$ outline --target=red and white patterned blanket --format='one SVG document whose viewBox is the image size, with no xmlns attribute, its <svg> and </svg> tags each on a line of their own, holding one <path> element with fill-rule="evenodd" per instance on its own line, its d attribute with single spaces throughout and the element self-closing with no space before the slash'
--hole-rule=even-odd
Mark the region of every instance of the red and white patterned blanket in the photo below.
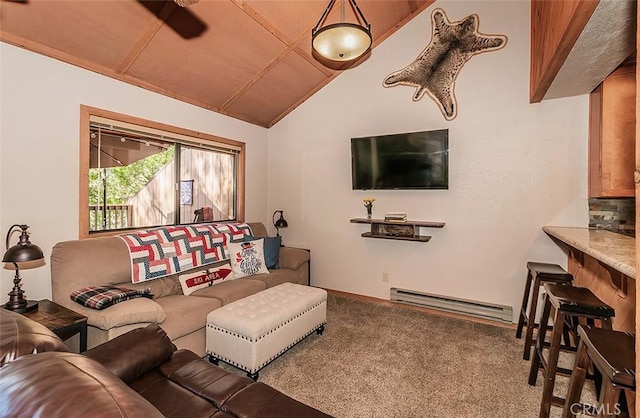
<svg viewBox="0 0 640 418">
<path fill-rule="evenodd" d="M 243 240 L 244 235 L 252 235 L 251 228 L 245 223 L 208 223 L 195 225 L 163 227 L 140 231 L 135 233 L 120 235 L 127 245 L 129 250 L 132 267 L 132 283 L 143 282 L 167 276 L 194 268 L 228 259 L 227 243 Z"/>
</svg>

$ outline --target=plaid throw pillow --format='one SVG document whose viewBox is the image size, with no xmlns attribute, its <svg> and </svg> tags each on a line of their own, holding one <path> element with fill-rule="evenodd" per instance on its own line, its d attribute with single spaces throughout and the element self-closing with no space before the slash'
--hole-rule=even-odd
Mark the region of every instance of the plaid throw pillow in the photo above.
<svg viewBox="0 0 640 418">
<path fill-rule="evenodd" d="M 104 309 L 117 303 L 125 301 L 134 298 L 143 297 L 152 298 L 149 288 L 137 290 L 107 286 L 91 286 L 74 291 L 70 296 L 71 300 L 90 308 L 98 310 Z"/>
</svg>

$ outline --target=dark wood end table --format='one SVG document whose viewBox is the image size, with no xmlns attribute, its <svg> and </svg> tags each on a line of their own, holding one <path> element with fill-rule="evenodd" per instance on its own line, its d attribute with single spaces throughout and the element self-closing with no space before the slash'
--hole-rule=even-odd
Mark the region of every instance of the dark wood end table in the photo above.
<svg viewBox="0 0 640 418">
<path fill-rule="evenodd" d="M 87 317 L 79 314 L 70 309 L 57 304 L 49 300 L 45 299 L 38 302 L 38 308 L 32 311 L 22 313 L 22 315 L 31 319 L 45 326 L 57 335 L 64 340 L 69 338 L 78 333 L 80 334 L 79 352 L 87 351 Z"/>
</svg>

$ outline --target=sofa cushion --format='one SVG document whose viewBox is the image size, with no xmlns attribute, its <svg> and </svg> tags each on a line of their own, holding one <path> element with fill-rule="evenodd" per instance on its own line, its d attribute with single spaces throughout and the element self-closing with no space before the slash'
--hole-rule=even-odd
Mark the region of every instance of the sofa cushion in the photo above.
<svg viewBox="0 0 640 418">
<path fill-rule="evenodd" d="M 235 277 L 228 262 L 215 267 L 178 276 L 180 283 L 184 295 L 189 295 L 195 291 L 198 290 L 227 281 L 233 280 Z"/>
<path fill-rule="evenodd" d="M 244 239 L 245 242 L 250 241 L 263 240 L 263 250 L 266 266 L 269 270 L 278 268 L 279 256 L 279 252 L 282 240 L 282 237 L 279 236 L 275 237 L 265 237 L 261 238 L 253 236 L 245 236 Z"/>
<path fill-rule="evenodd" d="M 13 362 L 4 365 L 0 370 L 0 417 L 90 417 L 95 416 L 106 417 L 163 417 L 157 409 L 123 382 L 98 363 L 80 354 L 55 352 L 47 352 L 38 354 L 23 356 Z"/>
<path fill-rule="evenodd" d="M 182 350 L 187 353 L 178 353 L 175 357 L 174 361 L 166 363 L 159 367 L 157 370 L 167 378 L 183 387 L 187 388 L 198 393 L 198 395 L 210 401 L 219 408 L 227 400 L 239 390 L 254 382 L 253 380 L 245 376 L 228 371 L 216 366 L 186 350 Z"/>
<path fill-rule="evenodd" d="M 58 243 L 53 247 L 51 255 L 51 268 L 53 301 L 64 306 L 73 306 L 69 299 L 69 294 L 77 289 L 91 285 L 115 285 L 123 283 L 131 283 L 131 265 L 126 244 L 119 237 L 104 237 L 62 242 Z"/>
<path fill-rule="evenodd" d="M 254 241 L 233 243 L 229 243 L 227 247 L 229 253 L 230 263 L 235 277 L 238 278 L 259 274 L 268 273 L 265 260 L 263 247 L 265 246 L 262 238 Z"/>
<path fill-rule="evenodd" d="M 106 330 L 123 325 L 139 323 L 161 323 L 165 320 L 166 316 L 162 307 L 152 299 L 144 298 L 138 298 L 119 303 L 103 310 L 96 310 L 80 306 L 76 311 L 88 317 L 88 324 L 101 329 Z"/>
<path fill-rule="evenodd" d="M 162 297 L 170 295 L 182 294 L 182 290 L 179 283 L 177 274 L 172 276 L 160 278 L 142 283 L 131 283 L 130 281 L 127 283 L 119 284 L 117 285 L 132 289 L 140 289 L 149 288 L 151 293 L 156 298 Z"/>
<path fill-rule="evenodd" d="M 287 269 L 296 270 L 306 263 L 310 262 L 310 252 L 299 248 L 291 247 L 280 247 L 279 268 L 283 269 Z"/>
<path fill-rule="evenodd" d="M 223 405 L 222 410 L 238 417 L 251 417 L 272 418 L 290 417 L 323 418 L 332 418 L 320 411 L 302 403 L 286 395 L 267 385 L 260 382 L 256 382 L 238 391 Z"/>
<path fill-rule="evenodd" d="M 265 283 L 266 287 L 269 288 L 288 282 L 294 283 L 298 283 L 298 276 L 294 270 L 286 269 L 277 269 L 275 270 L 271 270 L 269 274 L 263 274 L 251 276 L 251 280 L 261 281 L 261 282 Z"/>
<path fill-rule="evenodd" d="M 218 299 L 212 298 L 205 298 L 181 295 L 172 295 L 162 298 L 156 299 L 157 303 L 163 308 L 166 314 L 166 320 L 160 325 L 168 335 L 172 341 L 178 338 L 204 328 L 206 325 L 206 317 L 209 312 L 223 305 Z M 226 283 L 208 289 L 216 288 L 225 284 Z"/>
<path fill-rule="evenodd" d="M 19 357 L 28 354 L 40 353 L 50 351 L 58 351 L 65 352 L 69 350 L 59 337 L 43 325 L 29 319 L 18 313 L 0 308 L 0 367 L 5 363 L 13 361 Z"/>
<path fill-rule="evenodd" d="M 152 298 L 149 288 L 143 289 L 129 289 L 121 287 L 107 286 L 90 286 L 75 290 L 70 295 L 71 300 L 84 306 L 94 309 L 101 310 L 121 302 L 132 299 L 142 297 Z"/>
<path fill-rule="evenodd" d="M 176 349 L 164 331 L 156 323 L 143 328 L 139 328 L 126 333 L 83 353 L 86 356 L 95 360 L 104 366 L 112 373 L 125 382 L 129 383 L 138 377 L 157 367 L 170 358 Z"/>
<path fill-rule="evenodd" d="M 259 275 L 257 276 L 251 276 L 251 278 L 241 278 L 194 292 L 191 296 L 196 296 L 202 298 L 213 298 L 220 301 L 221 306 L 254 294 L 267 288 L 267 285 L 261 280 L 254 280 L 253 277 L 267 276 L 265 275 Z M 208 311 L 203 319 L 203 327 L 206 323 L 206 317 Z"/>
<path fill-rule="evenodd" d="M 252 233 L 251 235 L 257 237 L 266 237 L 268 236 L 268 232 L 265 226 L 262 222 L 249 222 L 248 224 L 251 229 Z"/>
<path fill-rule="evenodd" d="M 130 387 L 148 400 L 167 417 L 217 417 L 218 405 L 223 402 L 239 390 L 252 382 L 246 377 L 226 371 L 209 363 L 192 352 L 185 350 L 180 350 L 175 352 L 171 358 L 156 369 L 131 382 Z"/>
</svg>

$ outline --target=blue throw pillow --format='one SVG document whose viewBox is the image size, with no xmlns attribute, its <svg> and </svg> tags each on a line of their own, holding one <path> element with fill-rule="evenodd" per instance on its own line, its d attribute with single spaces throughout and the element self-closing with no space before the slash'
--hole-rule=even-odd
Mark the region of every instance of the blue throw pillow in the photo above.
<svg viewBox="0 0 640 418">
<path fill-rule="evenodd" d="M 245 235 L 244 237 L 244 241 L 252 241 L 262 239 L 264 240 L 263 250 L 264 254 L 265 261 L 267 269 L 277 269 L 278 264 L 279 260 L 279 250 L 281 245 L 281 241 L 282 237 L 279 236 L 275 237 L 265 237 L 263 238 Z"/>
</svg>

